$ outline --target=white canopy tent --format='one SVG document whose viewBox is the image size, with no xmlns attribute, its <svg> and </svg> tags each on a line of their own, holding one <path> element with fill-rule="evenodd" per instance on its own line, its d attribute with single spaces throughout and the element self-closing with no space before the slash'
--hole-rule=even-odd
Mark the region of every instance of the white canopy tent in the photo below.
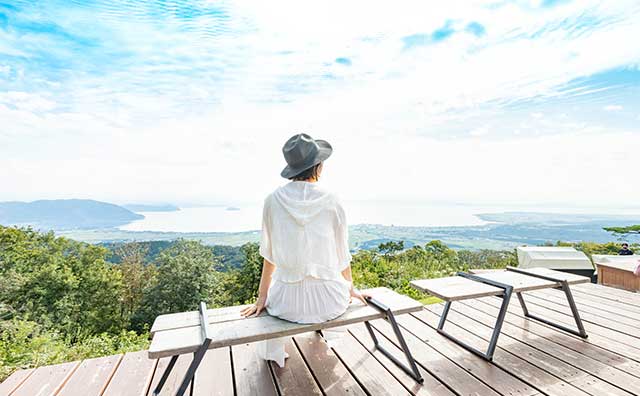
<svg viewBox="0 0 640 396">
<path fill-rule="evenodd" d="M 594 267 L 590 259 L 582 252 L 570 247 L 516 247 L 517 255 L 520 268 L 525 268 L 542 267 L 557 270 L 573 271 L 576 270 L 589 270 L 593 271 Z"/>
</svg>

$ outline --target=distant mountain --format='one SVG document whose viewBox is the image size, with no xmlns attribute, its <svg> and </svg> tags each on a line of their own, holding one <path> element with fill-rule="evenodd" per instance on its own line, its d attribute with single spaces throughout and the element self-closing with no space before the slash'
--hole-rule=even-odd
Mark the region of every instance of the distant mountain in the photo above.
<svg viewBox="0 0 640 396">
<path fill-rule="evenodd" d="M 143 219 L 144 217 L 118 205 L 92 200 L 71 199 L 67 200 L 41 200 L 30 202 L 0 202 L 0 224 L 8 226 L 14 225 L 23 226 L 30 226 L 42 230 L 50 230 L 91 229 L 117 227 L 135 220 Z"/>
<path fill-rule="evenodd" d="M 171 212 L 180 210 L 180 208 L 174 205 L 168 204 L 148 205 L 150 204 L 127 204 L 125 205 L 121 205 L 125 208 L 133 212 Z"/>
</svg>

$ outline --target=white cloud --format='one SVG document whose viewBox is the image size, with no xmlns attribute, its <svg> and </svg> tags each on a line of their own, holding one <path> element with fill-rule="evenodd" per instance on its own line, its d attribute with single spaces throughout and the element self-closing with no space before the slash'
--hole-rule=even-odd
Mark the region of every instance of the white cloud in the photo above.
<svg viewBox="0 0 640 396">
<path fill-rule="evenodd" d="M 257 202 L 280 181 L 281 145 L 292 133 L 304 131 L 333 142 L 336 151 L 326 168 L 326 182 L 348 199 L 462 200 L 494 202 L 528 201 L 606 202 L 619 205 L 638 194 L 637 187 L 620 180 L 616 169 L 634 169 L 633 153 L 640 152 L 636 139 L 628 139 L 620 157 L 605 148 L 637 131 L 588 125 L 567 115 L 559 122 L 538 108 L 525 109 L 514 128 L 499 136 L 513 103 L 566 96 L 568 82 L 640 60 L 640 46 L 611 45 L 640 35 L 638 2 L 574 2 L 549 10 L 531 12 L 529 5 L 508 4 L 491 10 L 481 2 L 454 1 L 448 8 L 414 0 L 394 8 L 382 3 L 340 2 L 305 3 L 293 0 L 280 2 L 227 2 L 232 19 L 217 31 L 199 18 L 186 30 L 141 19 L 120 20 L 109 38 L 138 57 L 132 62 L 98 76 L 78 72 L 66 81 L 52 81 L 21 91 L 0 92 L 0 154 L 2 169 L 0 199 L 27 199 L 68 196 L 87 196 L 114 201 Z M 487 28 L 483 38 L 455 34 L 442 44 L 411 50 L 403 49 L 402 36 L 432 32 L 450 18 L 458 27 L 475 20 Z M 561 27 L 583 12 L 609 22 L 576 33 L 577 26 Z M 577 87 L 570 94 L 586 97 L 608 91 L 609 87 Z M 337 56 L 351 59 L 350 68 L 333 65 Z M 24 81 L 36 79 L 25 70 Z"/>
<path fill-rule="evenodd" d="M 619 105 L 607 105 L 602 108 L 606 111 L 619 111 L 623 109 L 623 106 Z"/>
</svg>

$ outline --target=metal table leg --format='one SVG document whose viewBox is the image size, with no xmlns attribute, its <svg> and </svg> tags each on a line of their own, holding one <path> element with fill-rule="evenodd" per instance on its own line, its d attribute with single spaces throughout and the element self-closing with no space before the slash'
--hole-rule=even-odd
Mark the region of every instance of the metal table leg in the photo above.
<svg viewBox="0 0 640 396">
<path fill-rule="evenodd" d="M 476 281 L 500 288 L 504 290 L 504 294 L 500 296 L 503 300 L 486 353 L 481 351 L 456 338 L 444 330 L 444 327 L 452 302 L 447 300 L 438 325 L 437 331 L 452 341 L 473 353 L 489 361 L 493 359 L 494 354 L 504 321 L 513 290 L 513 286 L 504 284 L 480 277 L 475 275 L 459 272 L 457 275 Z"/>
<path fill-rule="evenodd" d="M 391 325 L 395 335 L 405 356 L 407 362 L 406 363 L 399 360 L 381 345 L 369 321 L 365 321 L 365 325 L 374 343 L 374 347 L 381 352 L 416 381 L 419 383 L 423 383 L 424 379 L 421 375 L 415 361 L 396 321 L 393 313 L 391 309 L 382 303 L 373 298 L 369 297 L 366 299 L 372 306 L 384 312 L 386 316 L 385 318 Z"/>
<path fill-rule="evenodd" d="M 560 324 L 548 320 L 530 313 L 524 299 L 522 293 L 517 293 L 517 296 L 523 311 L 524 316 L 541 322 L 551 326 L 586 339 L 588 337 L 580 316 L 568 283 L 566 280 L 559 279 L 522 270 L 516 268 L 508 267 L 506 270 L 550 281 L 558 282 L 566 297 L 578 330 L 572 329 Z"/>
</svg>

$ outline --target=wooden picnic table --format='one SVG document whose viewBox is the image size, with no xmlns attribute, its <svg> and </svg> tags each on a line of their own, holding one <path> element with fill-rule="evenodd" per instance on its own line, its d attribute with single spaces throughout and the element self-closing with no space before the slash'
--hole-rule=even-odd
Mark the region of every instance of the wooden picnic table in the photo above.
<svg viewBox="0 0 640 396">
<path fill-rule="evenodd" d="M 488 271 L 477 274 L 472 274 L 460 272 L 456 276 L 434 279 L 415 280 L 410 283 L 412 287 L 445 300 L 445 307 L 440 320 L 438 328 L 439 332 L 472 352 L 488 360 L 492 359 L 511 296 L 515 292 L 526 318 L 534 319 L 584 338 L 587 337 L 570 289 L 571 285 L 591 282 L 589 278 L 573 274 L 541 268 L 522 269 L 510 267 L 502 271 Z M 493 335 L 486 352 L 480 351 L 455 338 L 445 331 L 444 327 L 452 302 L 487 297 L 494 296 L 502 298 L 503 302 L 494 327 Z M 559 288 L 563 290 L 577 326 L 578 331 L 553 322 L 530 313 L 524 299 L 523 293 L 550 288 Z"/>
</svg>

